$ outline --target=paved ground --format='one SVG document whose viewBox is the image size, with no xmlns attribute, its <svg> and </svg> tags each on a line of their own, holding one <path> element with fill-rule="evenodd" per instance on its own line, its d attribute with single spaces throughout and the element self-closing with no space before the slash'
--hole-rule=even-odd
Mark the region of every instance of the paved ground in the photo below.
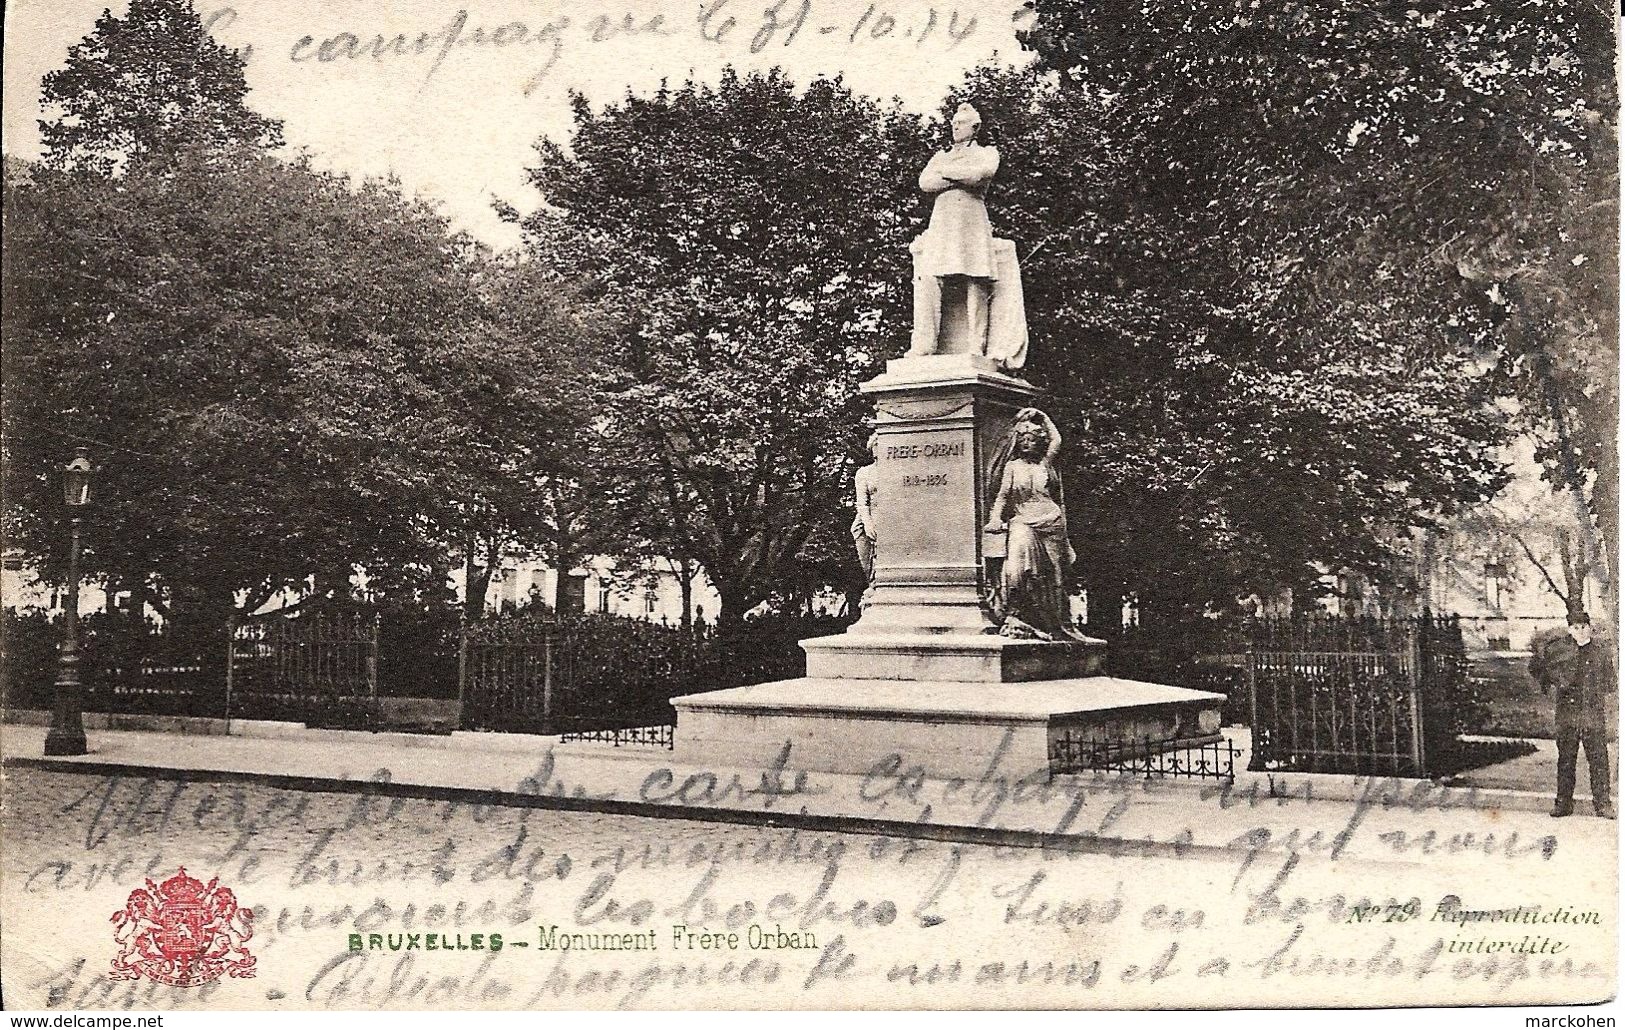
<svg viewBox="0 0 1625 1030">
<path fill-rule="evenodd" d="M 1491 765 L 1473 769 L 1454 777 L 1453 782 L 1485 788 L 1527 791 L 1544 798 L 1549 796 L 1555 787 L 1556 767 L 1556 745 L 1554 740 L 1519 738 L 1527 741 L 1532 750 Z M 1589 798 L 1588 769 L 1583 755 L 1578 764 L 1578 778 L 1577 795 Z M 1610 763 L 1614 770 L 1616 782 L 1619 756 L 1617 744 L 1610 748 Z M 1503 741 L 1507 738 L 1468 738 L 1474 740 Z"/>
<path fill-rule="evenodd" d="M 1613 992 L 1615 823 L 1461 804 L 1462 794 L 1375 794 L 1361 803 L 1105 786 L 1050 798 L 1020 795 L 1013 784 L 965 785 L 986 825 L 909 827 L 906 784 L 872 784 L 861 833 L 830 831 L 827 823 L 772 827 L 713 821 L 747 815 L 795 823 L 858 797 L 829 782 L 830 793 L 718 808 L 672 803 L 630 810 L 648 766 L 628 758 L 557 759 L 540 798 L 453 789 L 451 783 L 537 775 L 536 755 L 349 743 L 302 751 L 298 742 L 98 733 L 101 757 L 248 766 L 268 755 L 308 768 L 318 750 L 352 782 L 309 780 L 278 786 L 204 770 L 154 777 L 139 770 L 60 772 L 8 763 L 0 799 L 0 904 L 8 1002 L 26 1007 L 301 1007 L 1038 1006 L 1369 1004 L 1596 1000 Z M 255 910 L 258 976 L 195 990 L 106 980 L 114 946 L 110 917 L 147 875 L 161 880 L 182 865 L 201 878 L 217 877 Z M 540 926 L 566 933 L 653 932 L 657 951 L 543 952 Z M 391 950 L 349 952 L 349 933 L 485 936 L 484 950 Z M 1483 927 L 1439 918 L 1441 900 L 1455 896 L 1467 910 L 1531 909 L 1598 920 Z M 397 785 L 436 777 L 439 798 L 356 793 L 384 759 Z M 1563 944 L 1560 955 L 1452 954 L 1460 944 L 1536 945 Z M 604 787 L 620 769 L 621 800 L 574 796 L 572 769 Z M 740 934 L 734 949 L 673 936 L 674 925 Z M 7 755 L 37 754 L 38 742 L 5 727 Z M 1074 832 L 1036 834 L 1021 827 L 1048 825 L 1075 806 Z M 504 934 L 504 951 L 490 952 L 489 934 Z M 529 805 L 580 804 L 573 812 Z"/>
<path fill-rule="evenodd" d="M 305 730 L 297 724 L 233 724 L 235 733 L 253 734 L 224 748 L 195 737 L 226 733 L 227 724 L 218 720 L 86 715 L 96 761 L 126 761 L 139 766 L 178 764 L 185 768 L 295 772 L 321 777 L 366 777 L 384 765 L 402 772 L 402 749 L 410 749 L 421 782 L 511 789 L 516 781 L 510 770 L 514 755 L 539 753 L 553 747 L 557 739 L 492 733 L 460 733 L 451 737 L 409 733 L 366 733 Z M 1479 791 L 1479 800 L 1521 810 L 1542 811 L 1550 808 L 1556 768 L 1555 742 L 1548 738 L 1471 737 L 1474 744 L 1488 753 L 1479 764 L 1446 778 L 1445 784 Z M 573 774 L 595 781 L 598 788 L 612 792 L 624 777 L 624 768 L 606 770 L 591 747 L 573 745 L 558 752 Z M 1272 790 L 1280 775 L 1249 773 L 1250 735 L 1245 726 L 1224 729 L 1227 741 L 1236 748 L 1235 766 L 1237 790 Z M 18 745 L 14 752 L 35 754 L 32 733 L 42 735 L 51 718 L 49 711 L 7 711 Z M 1359 797 L 1365 786 L 1353 777 L 1318 776 L 1311 778 L 1323 796 Z M 635 759 L 648 753 L 640 749 L 606 749 L 595 753 Z M 377 764 L 358 772 L 345 757 L 370 755 Z M 1590 797 L 1585 766 L 1582 761 L 1577 794 L 1582 803 Z M 112 724 L 137 732 L 154 731 L 162 735 L 142 737 L 122 730 L 108 731 Z M 277 734 L 274 742 L 249 743 L 263 733 Z M 1611 749 L 1611 763 L 1617 771 L 1618 748 Z M 421 749 L 438 749 L 439 759 Z"/>
</svg>

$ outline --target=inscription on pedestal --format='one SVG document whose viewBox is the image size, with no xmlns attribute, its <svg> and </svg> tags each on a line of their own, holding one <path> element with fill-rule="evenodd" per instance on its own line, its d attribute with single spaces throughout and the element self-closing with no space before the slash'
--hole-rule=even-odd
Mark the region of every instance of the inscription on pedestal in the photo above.
<svg viewBox="0 0 1625 1030">
<path fill-rule="evenodd" d="M 967 452 L 966 441 L 899 444 L 886 447 L 882 460 L 894 463 L 929 463 L 946 459 L 962 459 Z M 905 468 L 900 481 L 905 488 L 933 488 L 950 486 L 953 473 L 946 471 L 921 471 Z"/>
<path fill-rule="evenodd" d="M 973 566 L 977 563 L 975 524 L 974 440 L 968 425 L 935 429 L 883 433 L 878 449 L 877 463 L 883 525 L 880 563 L 882 567 L 920 567 Z"/>
</svg>

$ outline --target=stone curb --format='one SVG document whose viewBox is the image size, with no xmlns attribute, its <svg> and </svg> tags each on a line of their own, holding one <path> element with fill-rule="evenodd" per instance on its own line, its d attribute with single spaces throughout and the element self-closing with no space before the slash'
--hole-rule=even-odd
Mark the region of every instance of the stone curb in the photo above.
<svg viewBox="0 0 1625 1030">
<path fill-rule="evenodd" d="M 85 713 L 86 730 L 123 730 L 300 741 L 337 745 L 359 741 L 411 748 L 455 749 L 468 748 L 488 752 L 517 753 L 554 752 L 629 761 L 648 761 L 656 753 L 650 748 L 619 748 L 595 742 L 562 743 L 553 736 L 466 731 L 440 735 L 307 728 L 303 723 L 232 719 L 228 735 L 225 720 L 187 717 Z M 1435 808 L 1487 808 L 1531 812 L 1547 812 L 1553 803 L 1551 794 L 1505 788 L 1485 788 L 1423 780 L 1354 777 L 1331 774 L 1272 773 L 1238 770 L 1230 788 L 1231 794 L 1347 804 L 1386 795 L 1427 802 Z M 4 712 L 4 723 L 48 727 L 51 712 L 14 709 Z M 1213 787 L 1213 781 L 1170 779 L 1161 782 L 1165 788 L 1196 793 Z M 198 769 L 191 772 L 200 778 L 226 776 L 273 777 L 281 774 L 252 774 Z M 291 780 L 331 784 L 333 790 L 344 790 L 345 780 L 292 776 Z M 1590 798 L 1581 794 L 1576 800 L 1576 815 L 1590 819 Z M 65 760 L 68 771 L 92 767 L 94 763 Z M 8 758 L 7 763 L 35 764 L 33 758 Z M 527 797 L 492 789 L 492 797 Z M 131 766 L 117 768 L 157 770 L 161 767 Z M 518 801 L 492 801 L 496 803 L 523 804 Z M 730 808 L 704 811 L 733 812 Z"/>
<path fill-rule="evenodd" d="M 980 827 L 786 811 L 780 812 L 524 793 L 493 788 L 474 788 L 373 780 L 341 779 L 243 771 L 217 771 L 102 762 L 84 759 L 7 756 L 0 765 L 7 769 L 27 768 L 50 772 L 186 781 L 251 783 L 287 790 L 368 795 L 601 814 L 878 836 L 1116 856 L 1233 859 L 1236 851 L 1223 845 L 1161 842 L 1078 833 L 1063 834 L 1036 830 Z"/>
</svg>

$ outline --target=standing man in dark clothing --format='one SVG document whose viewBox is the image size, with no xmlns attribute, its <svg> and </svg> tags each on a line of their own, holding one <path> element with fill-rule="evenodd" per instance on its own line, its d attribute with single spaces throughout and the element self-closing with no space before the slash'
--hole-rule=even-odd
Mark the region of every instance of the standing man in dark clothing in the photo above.
<svg viewBox="0 0 1625 1030">
<path fill-rule="evenodd" d="M 1573 814 L 1578 752 L 1583 745 L 1588 767 L 1588 778 L 1595 814 L 1609 819 L 1615 818 L 1607 744 L 1608 714 L 1616 689 L 1615 675 L 1602 646 L 1593 641 L 1589 616 L 1582 612 L 1570 615 L 1568 635 L 1551 641 L 1546 648 L 1542 672 L 1555 685 L 1556 699 L 1555 721 L 1558 758 L 1556 803 L 1550 815 L 1561 818 Z"/>
</svg>

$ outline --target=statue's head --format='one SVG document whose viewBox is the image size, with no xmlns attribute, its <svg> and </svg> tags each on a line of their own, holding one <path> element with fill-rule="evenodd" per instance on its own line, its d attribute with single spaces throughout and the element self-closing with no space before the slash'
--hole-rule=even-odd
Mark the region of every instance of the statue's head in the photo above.
<svg viewBox="0 0 1625 1030">
<path fill-rule="evenodd" d="M 1031 421 L 1022 421 L 1015 429 L 1014 450 L 1017 456 L 1029 460 L 1042 459 L 1049 445 L 1049 433 L 1045 426 L 1040 423 Z"/>
<path fill-rule="evenodd" d="M 878 432 L 869 434 L 866 444 L 866 448 L 871 457 L 878 458 L 879 443 L 880 439 Z"/>
<path fill-rule="evenodd" d="M 966 141 L 973 138 L 979 130 L 982 120 L 978 111 L 968 103 L 962 103 L 957 108 L 951 122 L 953 139 L 956 143 Z"/>
</svg>

